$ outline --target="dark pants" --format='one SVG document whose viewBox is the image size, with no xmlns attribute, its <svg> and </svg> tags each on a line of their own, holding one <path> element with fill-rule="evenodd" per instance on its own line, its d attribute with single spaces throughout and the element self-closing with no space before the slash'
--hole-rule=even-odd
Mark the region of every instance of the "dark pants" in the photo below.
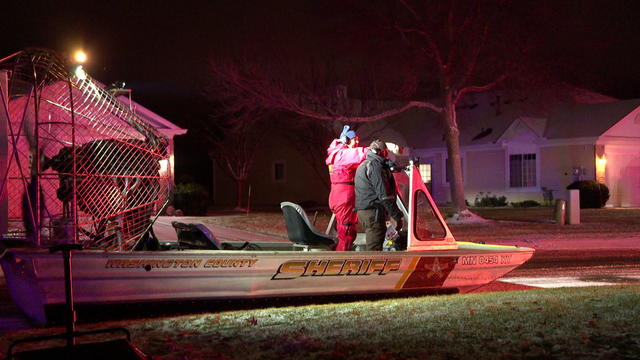
<svg viewBox="0 0 640 360">
<path fill-rule="evenodd" d="M 364 210 L 358 210 L 358 221 L 365 230 L 366 236 L 366 247 L 367 251 L 378 251 L 382 250 L 384 240 L 386 232 L 386 225 L 384 213 L 384 210 L 380 209 L 366 209 Z"/>
</svg>

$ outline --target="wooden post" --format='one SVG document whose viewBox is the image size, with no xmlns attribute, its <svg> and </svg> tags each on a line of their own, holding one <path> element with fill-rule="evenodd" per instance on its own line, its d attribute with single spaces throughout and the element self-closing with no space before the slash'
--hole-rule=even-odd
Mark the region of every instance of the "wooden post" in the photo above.
<svg viewBox="0 0 640 360">
<path fill-rule="evenodd" d="M 580 191 L 577 189 L 568 190 L 567 213 L 567 217 L 566 220 L 567 224 L 580 224 Z"/>
<path fill-rule="evenodd" d="M 559 225 L 565 225 L 566 219 L 566 201 L 561 199 L 557 199 L 555 205 L 554 215 L 555 223 Z"/>
<path fill-rule="evenodd" d="M 250 210 L 251 194 L 251 185 L 249 185 L 248 190 L 247 204 L 246 209 L 246 215 L 249 215 Z"/>
</svg>

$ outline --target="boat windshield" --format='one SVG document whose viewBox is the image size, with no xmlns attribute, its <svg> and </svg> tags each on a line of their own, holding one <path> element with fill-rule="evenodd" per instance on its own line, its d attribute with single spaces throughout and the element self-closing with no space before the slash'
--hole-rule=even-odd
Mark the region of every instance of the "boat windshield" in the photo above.
<svg viewBox="0 0 640 360">
<path fill-rule="evenodd" d="M 409 197 L 410 185 L 409 187 L 410 178 L 406 172 L 402 171 L 403 172 L 394 172 L 393 174 L 396 185 L 396 189 L 400 199 L 405 209 L 408 209 Z"/>
<path fill-rule="evenodd" d="M 414 226 L 416 239 L 422 241 L 437 240 L 441 240 L 446 237 L 446 231 L 436 214 L 424 191 L 417 189 L 414 197 L 416 214 Z"/>
</svg>

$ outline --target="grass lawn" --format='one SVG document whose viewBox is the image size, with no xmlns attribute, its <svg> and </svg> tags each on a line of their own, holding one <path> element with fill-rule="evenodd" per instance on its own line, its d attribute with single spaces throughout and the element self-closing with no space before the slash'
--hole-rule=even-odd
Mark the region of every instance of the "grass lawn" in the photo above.
<svg viewBox="0 0 640 360">
<path fill-rule="evenodd" d="M 608 287 L 570 288 L 416 297 L 291 307 L 283 298 L 283 306 L 276 308 L 216 312 L 193 315 L 81 325 L 80 330 L 124 325 L 132 331 L 135 344 L 155 359 L 466 359 L 500 359 L 520 358 L 543 359 L 640 359 L 640 285 L 621 285 Z M 640 209 L 583 209 L 581 225 L 563 226 L 552 224 L 552 208 L 506 209 L 473 209 L 477 214 L 494 221 L 481 224 L 451 225 L 457 240 L 469 241 L 488 240 L 492 238 L 517 239 L 540 236 L 579 240 L 586 237 L 640 236 Z M 260 232 L 286 237 L 286 231 L 280 210 L 202 218 L 214 224 Z M 10 341 L 24 337 L 62 332 L 62 328 L 25 330 L 4 334 L 0 341 L 0 359 L 4 356 Z M 316 227 L 323 231 L 329 219 L 328 212 L 318 212 Z"/>
<path fill-rule="evenodd" d="M 373 301 L 221 312 L 166 318 L 85 325 L 82 329 L 124 325 L 132 331 L 135 344 L 155 359 L 468 359 L 550 358 L 569 359 L 640 359 L 640 285 L 607 287 L 554 289 L 404 298 Z M 5 352 L 10 341 L 32 335 L 51 333 L 53 329 L 37 329 L 11 333 L 0 339 L 0 349 Z"/>
</svg>

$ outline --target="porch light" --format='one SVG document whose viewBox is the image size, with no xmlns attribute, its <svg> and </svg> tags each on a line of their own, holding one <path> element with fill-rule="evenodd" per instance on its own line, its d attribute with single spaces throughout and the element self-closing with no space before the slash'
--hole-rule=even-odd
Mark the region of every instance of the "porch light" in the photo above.
<svg viewBox="0 0 640 360">
<path fill-rule="evenodd" d="M 601 183 L 604 183 L 605 179 L 605 172 L 607 161 L 606 156 L 607 155 L 603 154 L 600 156 L 596 156 L 596 180 Z"/>
<path fill-rule="evenodd" d="M 168 165 L 168 160 L 166 159 L 162 159 L 158 161 L 160 166 L 159 172 L 160 176 L 165 176 L 167 175 Z"/>
</svg>

